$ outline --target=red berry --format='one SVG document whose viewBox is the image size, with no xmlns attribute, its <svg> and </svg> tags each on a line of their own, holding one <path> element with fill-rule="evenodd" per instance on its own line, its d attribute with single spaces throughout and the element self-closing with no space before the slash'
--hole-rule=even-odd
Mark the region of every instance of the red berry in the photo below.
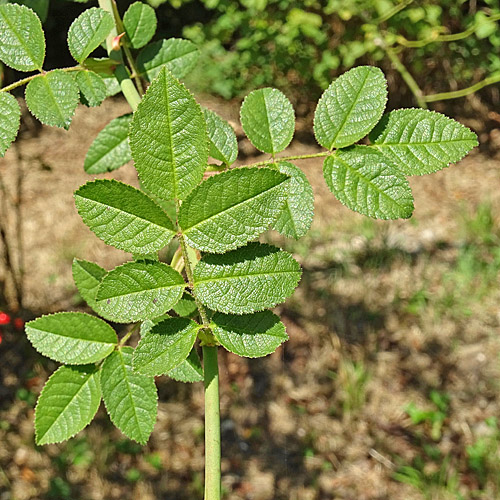
<svg viewBox="0 0 500 500">
<path fill-rule="evenodd" d="M 0 325 L 4 325 L 9 324 L 11 320 L 10 316 L 6 313 L 2 312 L 0 312 Z"/>
<path fill-rule="evenodd" d="M 15 328 L 19 330 L 22 330 L 24 326 L 24 321 L 23 319 L 18 317 L 19 318 L 15 318 L 13 322 Z"/>
<path fill-rule="evenodd" d="M 0 334 L 0 345 L 2 343 L 3 337 L 1 331 Z"/>
</svg>

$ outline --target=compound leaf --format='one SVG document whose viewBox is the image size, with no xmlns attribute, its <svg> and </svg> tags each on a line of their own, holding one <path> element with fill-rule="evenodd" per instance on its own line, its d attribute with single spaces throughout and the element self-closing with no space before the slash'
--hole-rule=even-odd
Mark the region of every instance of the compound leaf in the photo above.
<svg viewBox="0 0 500 500">
<path fill-rule="evenodd" d="M 142 337 L 134 353 L 133 362 L 133 366 L 135 370 L 146 375 L 156 376 L 166 374 L 171 370 L 177 367 L 187 358 L 193 347 L 200 326 L 193 321 L 186 318 L 167 318 L 154 325 L 147 334 Z"/>
<path fill-rule="evenodd" d="M 113 180 L 101 179 L 86 183 L 75 192 L 75 202 L 77 209 L 85 224 L 101 239 L 107 244 L 122 250 L 136 254 L 146 254 L 156 252 L 168 244 L 175 234 L 174 225 L 166 213 L 150 198 L 142 192 L 126 184 Z"/>
<path fill-rule="evenodd" d="M 279 90 L 271 88 L 264 88 L 252 92 L 246 97 L 241 107 L 240 113 L 240 117 L 244 132 L 255 147 L 261 151 L 273 154 L 277 153 L 285 149 L 291 141 L 293 136 L 295 125 L 295 115 L 292 105 L 285 95 Z"/>
<path fill-rule="evenodd" d="M 79 88 L 73 77 L 69 74 L 60 70 L 55 70 L 42 75 L 38 76 L 29 82 L 26 88 L 25 93 L 26 103 L 30 111 L 38 120 L 47 125 L 61 127 L 68 129 L 70 124 L 79 100 Z"/>
<path fill-rule="evenodd" d="M 155 79 L 164 66 L 176 78 L 182 78 L 195 67 L 199 57 L 199 50 L 191 41 L 183 39 L 171 38 L 161 40 L 150 44 L 143 49 L 139 54 L 137 60 L 137 65 L 139 73 L 149 81 Z"/>
<path fill-rule="evenodd" d="M 19 105 L 15 97 L 7 92 L 0 92 L 0 157 L 4 156 L 6 151 L 15 139 L 17 135 L 20 124 L 20 118 L 21 114 Z"/>
<path fill-rule="evenodd" d="M 13 4 L 4 4 L 0 6 L 0 60 L 12 68 L 19 71 L 26 71 L 40 70 L 41 72 L 45 56 L 45 39 L 41 23 L 39 17 L 29 8 L 23 5 Z"/>
<path fill-rule="evenodd" d="M 208 139 L 209 141 L 209 154 L 215 159 L 220 161 L 227 166 L 231 165 L 236 160 L 238 153 L 238 147 L 236 135 L 232 127 L 214 112 L 206 109 L 204 111 L 204 117 L 206 122 Z"/>
<path fill-rule="evenodd" d="M 280 162 L 277 166 L 280 172 L 289 176 L 287 194 L 285 202 L 277 220 L 273 228 L 285 236 L 298 239 L 306 234 L 312 223 L 314 212 L 314 199 L 312 187 L 301 169 L 294 165 L 288 162 Z"/>
<path fill-rule="evenodd" d="M 75 78 L 80 90 L 83 103 L 90 107 L 99 106 L 108 94 L 106 85 L 103 79 L 95 72 L 87 70 L 77 71 Z"/>
<path fill-rule="evenodd" d="M 212 330 L 214 335 L 221 345 L 229 351 L 241 356 L 249 357 L 253 358 L 265 356 L 272 353 L 284 342 L 288 339 L 284 325 L 275 314 L 267 310 L 253 314 L 237 315 L 231 315 L 215 313 L 212 318 Z"/>
<path fill-rule="evenodd" d="M 129 162 L 132 158 L 129 144 L 128 135 L 130 124 L 132 120 L 132 115 L 128 114 L 114 119 L 101 131 L 91 145 L 86 155 L 84 166 L 85 171 L 90 174 L 97 174 L 112 171 L 117 169 Z"/>
<path fill-rule="evenodd" d="M 98 8 L 94 7 L 84 11 L 81 15 L 76 18 L 71 25 L 68 32 L 68 46 L 72 56 L 77 62 L 82 63 L 106 38 L 115 26 L 113 17 L 110 13 Z"/>
<path fill-rule="evenodd" d="M 238 168 L 210 177 L 196 188 L 181 206 L 179 213 L 179 225 L 191 246 L 200 250 L 220 253 L 241 246 L 267 229 L 276 220 L 284 203 L 287 191 L 288 177 L 273 169 L 261 168 Z"/>
<path fill-rule="evenodd" d="M 132 364 L 133 349 L 129 347 L 123 347 L 108 357 L 103 364 L 101 376 L 101 384 L 103 399 L 112 423 L 128 437 L 142 444 L 146 443 L 155 425 L 157 412 L 157 392 L 153 377 L 146 376 L 133 371 Z"/>
<path fill-rule="evenodd" d="M 470 151 L 478 145 L 476 134 L 460 123 L 439 113 L 422 109 L 400 109 L 386 114 L 370 134 L 370 139 L 374 147 L 382 153 L 402 172 L 406 175 L 421 175 L 435 172 L 446 167 L 451 163 L 458 162 Z"/>
<path fill-rule="evenodd" d="M 89 424 L 96 414 L 101 400 L 100 373 L 94 365 L 85 366 L 62 366 L 49 378 L 40 395 L 35 411 L 35 427 L 36 443 L 40 445 L 60 442 L 69 439 Z"/>
<path fill-rule="evenodd" d="M 107 317 L 117 322 L 132 322 L 157 317 L 169 310 L 181 297 L 185 287 L 185 283 L 181 275 L 168 265 L 157 262 L 129 262 L 110 271 L 103 279 L 98 288 L 96 299 L 99 307 L 106 313 Z"/>
<path fill-rule="evenodd" d="M 314 118 L 314 131 L 317 141 L 327 149 L 340 148 L 351 145 L 367 135 L 379 121 L 383 113 L 387 99 L 387 83 L 381 70 L 371 66 L 359 66 L 348 71 L 336 79 L 323 94 L 318 103 Z"/>
<path fill-rule="evenodd" d="M 152 82 L 134 115 L 130 130 L 130 145 L 136 168 L 145 189 L 161 199 L 168 200 L 173 198 L 184 199 L 189 193 L 202 179 L 207 164 L 208 152 L 205 121 L 201 109 L 187 89 L 163 67 L 157 78 Z"/>
<path fill-rule="evenodd" d="M 374 218 L 387 219 L 409 218 L 413 211 L 413 199 L 410 187 L 406 179 L 381 152 L 367 146 L 355 146 L 348 149 L 338 151 L 332 156 L 327 157 L 324 163 L 324 177 L 329 188 L 340 202 L 352 210 Z"/>
<path fill-rule="evenodd" d="M 102 320 L 88 314 L 79 312 L 61 312 L 40 317 L 26 324 L 26 333 L 34 348 L 43 355 L 60 362 L 68 364 L 84 364 L 96 362 L 108 356 L 113 350 L 117 343 L 117 336 L 112 327 Z"/>
<path fill-rule="evenodd" d="M 239 314 L 250 313 L 272 307 L 284 301 L 293 291 L 297 285 L 301 275 L 300 267 L 290 254 L 270 245 L 262 245 L 258 243 L 251 243 L 245 247 L 221 255 L 209 254 L 203 256 L 194 269 L 194 288 L 199 300 L 212 310 L 227 313 Z"/>
<path fill-rule="evenodd" d="M 129 7 L 125 13 L 123 19 L 124 28 L 132 47 L 135 49 L 141 48 L 148 43 L 155 33 L 157 25 L 157 19 L 154 9 L 150 6 L 141 2 L 136 2 L 129 6 Z"/>
</svg>

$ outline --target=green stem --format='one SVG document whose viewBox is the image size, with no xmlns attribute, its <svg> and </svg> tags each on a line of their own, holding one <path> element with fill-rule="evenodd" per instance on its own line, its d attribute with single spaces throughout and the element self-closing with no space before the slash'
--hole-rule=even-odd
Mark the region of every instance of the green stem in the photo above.
<svg viewBox="0 0 500 500">
<path fill-rule="evenodd" d="M 133 77 L 138 90 L 142 93 L 144 91 L 137 67 L 136 68 L 135 62 L 129 47 L 126 42 L 122 45 L 122 49 L 124 53 L 131 71 L 134 76 Z M 112 2 L 112 7 L 117 33 L 121 34 L 125 32 L 125 28 L 122 20 L 119 14 L 116 3 L 114 0 Z"/>
<path fill-rule="evenodd" d="M 119 343 L 119 347 L 121 347 L 126 343 L 133 333 L 139 329 L 140 325 L 140 323 L 137 323 L 128 331 L 120 341 Z"/>
<path fill-rule="evenodd" d="M 0 89 L 0 91 L 8 92 L 12 90 L 29 82 L 35 78 L 46 73 L 50 73 L 50 71 L 46 72 L 40 72 L 25 78 L 17 81 L 11 84 Z M 62 68 L 58 68 L 59 71 L 69 72 L 83 70 L 82 66 L 78 65 L 72 67 Z"/>
<path fill-rule="evenodd" d="M 115 14 L 116 6 L 114 0 L 99 0 L 99 6 L 104 10 L 112 14 L 115 21 L 115 27 L 111 32 L 106 41 L 107 49 L 110 58 L 118 62 L 118 64 L 114 74 L 120 85 L 122 92 L 134 112 L 136 110 L 141 100 L 141 96 L 133 82 L 127 69 L 123 63 L 123 59 L 122 50 L 113 50 L 113 39 L 117 36 L 116 19 Z"/>
<path fill-rule="evenodd" d="M 247 167 L 254 167 L 266 165 L 276 162 L 307 159 L 325 157 L 332 155 L 332 151 L 327 151 L 325 152 L 317 153 L 313 154 L 297 155 L 284 157 L 272 158 L 271 159 L 258 162 L 246 165 L 243 166 Z"/>
<path fill-rule="evenodd" d="M 413 77 L 406 68 L 400 60 L 395 52 L 390 46 L 386 45 L 384 48 L 395 69 L 399 72 L 401 76 L 413 94 L 418 104 L 421 108 L 427 109 L 427 105 L 423 97 L 422 91 Z"/>
<path fill-rule="evenodd" d="M 205 495 L 204 500 L 221 500 L 221 449 L 220 426 L 219 383 L 218 363 L 216 346 L 203 346 L 204 377 L 205 393 Z"/>
<path fill-rule="evenodd" d="M 398 13 L 399 12 L 411 4 L 415 0 L 404 0 L 403 2 L 398 5 L 395 6 L 382 16 L 377 19 L 376 18 L 372 23 L 376 25 L 384 22 L 388 20 Z"/>
<path fill-rule="evenodd" d="M 487 22 L 495 22 L 500 20 L 500 14 L 496 14 L 475 23 L 465 30 L 458 33 L 442 35 L 437 33 L 434 34 L 428 38 L 421 40 L 409 40 L 399 34 L 396 39 L 397 43 L 409 48 L 420 48 L 434 42 L 449 42 L 456 41 L 467 38 L 469 36 L 475 33 L 478 28 L 483 24 Z"/>
<path fill-rule="evenodd" d="M 427 102 L 432 102 L 449 99 L 452 99 L 466 96 L 475 92 L 481 89 L 486 86 L 496 83 L 500 81 L 500 72 L 498 72 L 493 74 L 479 82 L 469 87 L 455 91 L 446 92 L 434 94 L 423 96 L 423 99 Z"/>
</svg>

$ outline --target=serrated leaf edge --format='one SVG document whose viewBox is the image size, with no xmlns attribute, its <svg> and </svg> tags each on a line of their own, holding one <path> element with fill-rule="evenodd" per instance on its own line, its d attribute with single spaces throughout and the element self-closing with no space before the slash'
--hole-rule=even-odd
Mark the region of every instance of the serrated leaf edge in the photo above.
<svg viewBox="0 0 500 500">
<path fill-rule="evenodd" d="M 58 443 L 65 441 L 73 437 L 87 427 L 91 422 L 97 413 L 99 406 L 98 404 L 96 411 L 87 424 L 83 428 L 68 436 L 60 440 L 53 441 L 47 442 L 40 442 L 38 436 L 38 430 L 36 425 L 37 413 L 39 406 L 40 400 L 43 394 L 47 387 L 48 382 L 63 368 L 67 366 L 67 365 L 62 365 L 54 372 L 50 376 L 45 383 L 43 388 L 39 395 L 35 409 L 35 441 L 37 445 L 44 445 Z M 100 392 L 100 397 L 102 400 L 102 393 L 100 385 L 100 369 L 91 375 L 96 377 L 97 381 L 98 388 Z M 77 393 L 73 397 L 71 400 L 72 402 L 78 393 L 84 386 L 83 384 Z M 86 366 L 84 365 L 68 365 L 69 366 Z M 56 419 L 51 426 L 55 423 Z M 46 431 L 45 435 L 49 431 Z"/>
</svg>

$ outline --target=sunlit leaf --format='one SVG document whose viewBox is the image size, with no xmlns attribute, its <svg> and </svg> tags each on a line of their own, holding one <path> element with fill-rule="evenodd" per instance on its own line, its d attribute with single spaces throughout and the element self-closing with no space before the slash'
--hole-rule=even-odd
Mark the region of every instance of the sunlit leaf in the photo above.
<svg viewBox="0 0 500 500">
<path fill-rule="evenodd" d="M 381 118 L 387 101 L 387 83 L 381 70 L 371 66 L 359 66 L 348 71 L 336 79 L 324 93 L 318 103 L 314 118 L 314 131 L 317 141 L 327 149 L 340 148 L 351 145 L 367 135 Z"/>
<path fill-rule="evenodd" d="M 117 343 L 117 337 L 112 327 L 100 319 L 81 312 L 61 312 L 40 317 L 26 324 L 26 334 L 35 349 L 42 354 L 56 361 L 68 364 L 84 364 L 96 362 L 108 356 L 113 350 Z"/>
<path fill-rule="evenodd" d="M 194 289 L 200 301 L 213 310 L 227 313 L 240 314 L 258 311 L 275 306 L 290 296 L 297 285 L 301 275 L 300 267 L 290 254 L 270 245 L 263 245 L 256 243 L 251 243 L 245 247 L 221 255 L 213 254 L 207 254 L 199 261 L 194 270 Z"/>
<path fill-rule="evenodd" d="M 253 239 L 266 230 L 276 220 L 285 201 L 288 177 L 273 169 L 259 168 L 238 168 L 211 177 L 198 186 L 184 202 L 179 210 L 179 225 L 191 246 L 200 250 L 219 253 L 238 247 Z"/>
<path fill-rule="evenodd" d="M 102 394 L 105 405 L 111 420 L 117 428 L 121 430 L 126 436 L 142 444 L 146 443 L 155 425 L 157 410 L 157 393 L 154 378 L 135 372 L 132 368 L 133 349 L 129 347 L 123 347 L 108 357 L 105 361 L 102 368 L 101 381 Z"/>
<path fill-rule="evenodd" d="M 36 443 L 40 445 L 60 442 L 69 439 L 89 424 L 96 414 L 101 400 L 100 380 L 100 373 L 94 365 L 85 366 L 61 366 L 48 380 L 39 397 L 35 412 L 35 425 Z"/>
</svg>

